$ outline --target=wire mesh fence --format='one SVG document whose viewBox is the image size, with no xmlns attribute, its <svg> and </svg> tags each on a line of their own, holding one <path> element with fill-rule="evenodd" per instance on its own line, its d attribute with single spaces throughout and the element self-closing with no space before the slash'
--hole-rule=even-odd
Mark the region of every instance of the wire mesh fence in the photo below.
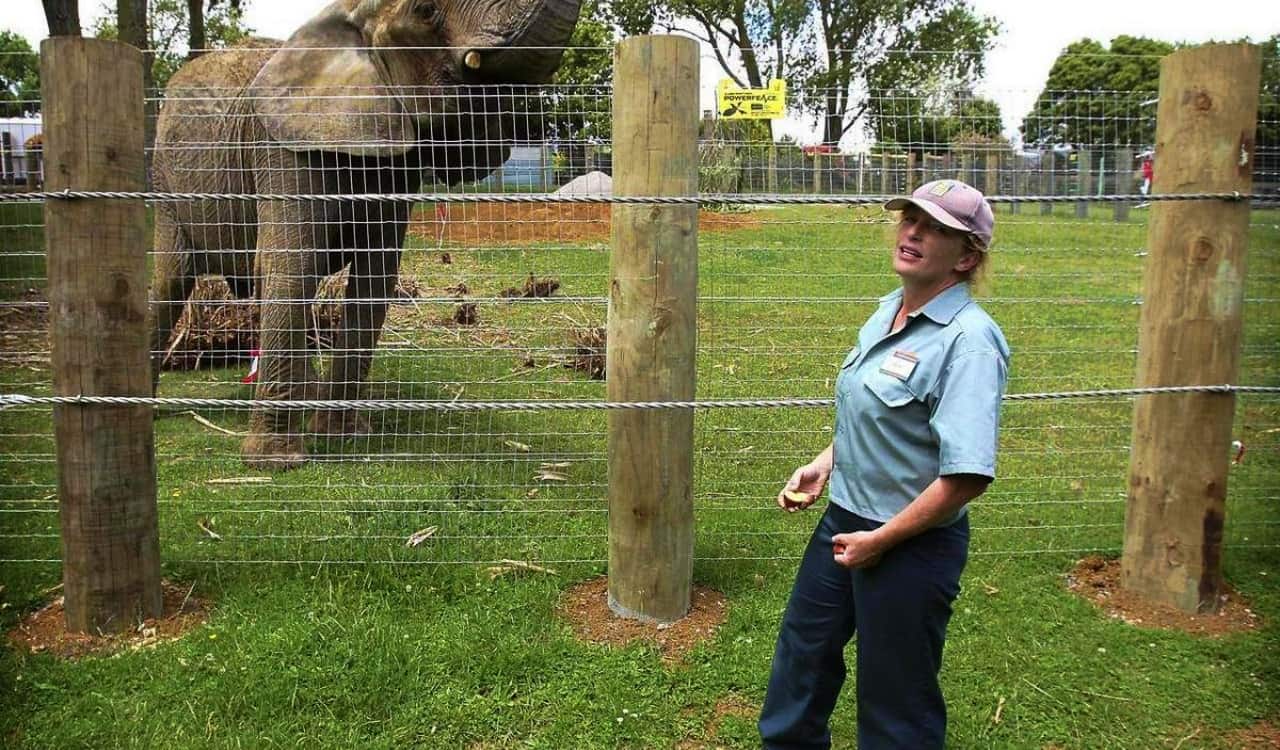
<svg viewBox="0 0 1280 750">
<path fill-rule="evenodd" d="M 272 409 L 263 399 L 542 403 L 604 402 L 612 163 L 609 86 L 517 86 L 407 90 L 274 90 L 246 96 L 240 87 L 178 82 L 159 100 L 152 191 L 177 194 L 308 195 L 317 199 L 158 199 L 150 202 L 154 365 L 160 398 L 242 400 L 243 406 L 160 405 L 155 424 L 162 546 L 166 561 L 200 563 L 489 564 L 512 558 L 547 565 L 607 559 L 606 412 L 586 409 L 542 410 Z M 887 95 L 874 102 L 873 147 L 850 152 L 776 142 L 767 124 L 705 117 L 699 139 L 701 191 L 731 198 L 699 207 L 698 400 L 829 398 L 839 365 L 881 296 L 898 286 L 888 260 L 894 219 L 873 200 L 942 177 L 959 178 L 1013 202 L 998 202 L 994 267 L 979 289 L 981 302 L 1001 325 L 1013 351 L 1010 394 L 1133 387 L 1151 192 L 1142 172 L 1154 130 L 1153 92 L 1057 92 L 1056 124 L 1089 133 L 1088 144 L 1013 147 L 998 134 L 982 136 L 978 114 L 957 118 L 975 127 L 963 137 L 941 132 L 918 99 Z M 1003 556 L 1119 550 L 1123 534 L 1133 396 L 1007 402 L 1001 431 L 1000 478 L 973 508 L 975 555 Z M 772 499 L 791 471 L 831 442 L 831 409 L 778 404 L 769 408 L 699 409 L 695 421 L 696 558 L 703 564 L 796 557 L 812 522 L 776 512 Z M 52 394 L 41 199 L 0 201 L 0 391 L 31 396 Z M 56 457 L 47 405 L 0 410 L 0 562 L 11 569 L 59 561 Z M 1272 392 L 1236 394 L 1238 454 L 1230 477 L 1226 547 L 1280 547 L 1280 403 Z M 1260 200 L 1251 212 L 1240 385 L 1278 386 L 1280 211 Z M 1275 191 L 1276 157 L 1260 148 L 1254 193 Z M 435 200 L 379 200 L 386 193 L 434 195 Z M 819 197 L 809 205 L 768 199 L 800 194 Z M 33 168 L 11 187 L 39 188 Z M 404 120 L 406 101 L 432 115 Z M 966 92 L 935 93 L 963 103 Z"/>
</svg>

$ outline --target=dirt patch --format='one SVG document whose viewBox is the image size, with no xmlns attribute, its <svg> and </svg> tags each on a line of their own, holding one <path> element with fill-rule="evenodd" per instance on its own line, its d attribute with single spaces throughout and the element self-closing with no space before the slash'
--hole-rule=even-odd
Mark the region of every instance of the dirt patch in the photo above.
<svg viewBox="0 0 1280 750">
<path fill-rule="evenodd" d="M 99 636 L 67 632 L 64 617 L 64 598 L 60 597 L 30 615 L 7 634 L 10 643 L 31 653 L 50 653 L 63 658 L 70 659 L 93 655 L 100 656 L 127 650 L 145 648 L 178 639 L 207 621 L 209 607 L 206 601 L 192 595 L 192 588 L 162 580 L 163 616 L 158 619 L 150 619 L 123 633 Z"/>
<path fill-rule="evenodd" d="M 700 738 L 686 738 L 679 741 L 674 746 L 675 750 L 722 750 L 725 746 L 716 741 L 720 735 L 724 721 L 728 718 L 734 718 L 754 724 L 760 712 L 760 707 L 735 694 L 730 694 L 721 698 L 714 706 Z M 693 713 L 691 709 L 684 710 Z"/>
<path fill-rule="evenodd" d="M 49 366 L 49 315 L 47 302 L 40 290 L 28 289 L 17 301 L 21 306 L 0 307 L 0 364 L 31 367 Z"/>
<path fill-rule="evenodd" d="M 639 641 L 652 643 L 659 648 L 665 663 L 679 662 L 694 647 L 713 638 L 728 613 L 724 595 L 712 589 L 694 585 L 690 613 L 675 623 L 663 625 L 618 617 L 610 609 L 607 602 L 608 578 L 601 576 L 576 585 L 562 594 L 556 613 L 570 625 L 579 639 L 593 643 L 617 646 L 626 646 Z"/>
<path fill-rule="evenodd" d="M 1240 750 L 1273 750 L 1280 749 L 1280 723 L 1264 720 L 1252 726 L 1226 733 L 1224 737 L 1224 747 L 1236 748 Z"/>
<path fill-rule="evenodd" d="M 731 694 L 720 699 L 713 709 L 712 717 L 707 726 L 708 735 L 715 736 L 720 734 L 721 727 L 725 719 L 731 717 L 750 721 L 754 721 L 760 712 L 760 707 L 752 704 L 742 697 L 735 694 Z"/>
<path fill-rule="evenodd" d="M 1189 614 L 1168 605 L 1152 603 L 1120 587 L 1120 560 L 1093 555 L 1082 559 L 1067 576 L 1067 585 L 1069 589 L 1102 609 L 1111 617 L 1141 627 L 1178 630 L 1189 633 L 1214 636 L 1257 629 L 1261 623 L 1257 614 L 1253 612 L 1241 595 L 1228 585 L 1224 589 L 1219 612 L 1215 614 Z"/>
<path fill-rule="evenodd" d="M 478 203 L 474 204 L 441 204 L 438 208 L 418 207 L 413 213 L 408 231 L 411 235 L 428 242 L 447 242 L 469 246 L 497 245 L 542 242 L 608 241 L 610 234 L 610 204 L 542 203 Z M 720 231 L 758 227 L 761 223 L 760 212 L 725 212 L 699 211 L 699 226 L 702 231 Z"/>
</svg>

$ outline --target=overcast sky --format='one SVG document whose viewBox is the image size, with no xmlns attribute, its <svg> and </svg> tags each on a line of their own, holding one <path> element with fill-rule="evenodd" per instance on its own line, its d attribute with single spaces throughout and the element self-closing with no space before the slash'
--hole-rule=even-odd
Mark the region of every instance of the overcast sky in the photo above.
<svg viewBox="0 0 1280 750">
<path fill-rule="evenodd" d="M 1151 37 L 1168 41 L 1233 41 L 1248 36 L 1257 42 L 1280 32 L 1280 15 L 1275 0 L 1086 0 L 1050 3 L 1031 0 L 969 0 L 980 13 L 996 17 L 1004 26 L 994 51 L 988 56 L 987 75 L 978 92 L 999 102 L 1005 117 L 1006 129 L 1011 135 L 1041 90 L 1054 59 L 1067 44 L 1086 36 L 1105 42 L 1121 34 Z M 329 0 L 247 0 L 246 24 L 262 36 L 283 38 Z M 47 33 L 40 0 L 0 0 L 0 28 L 21 32 L 35 47 Z M 711 107 L 715 82 L 723 73 L 708 55 L 702 69 L 703 108 Z M 101 0 L 81 0 L 82 20 L 87 27 L 100 12 Z M 805 123 L 789 122 L 785 129 L 806 143 L 818 139 Z"/>
</svg>

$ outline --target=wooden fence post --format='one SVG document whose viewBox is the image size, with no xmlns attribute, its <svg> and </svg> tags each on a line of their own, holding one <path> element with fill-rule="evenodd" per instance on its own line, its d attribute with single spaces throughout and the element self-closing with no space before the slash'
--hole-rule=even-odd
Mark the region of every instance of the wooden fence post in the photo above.
<svg viewBox="0 0 1280 750">
<path fill-rule="evenodd" d="M 1133 160 L 1132 149 L 1122 148 L 1115 151 L 1115 159 L 1113 191 L 1115 195 L 1128 194 L 1132 191 L 1132 164 Z M 1114 205 L 1113 219 L 1117 222 L 1127 222 L 1129 218 L 1130 203 L 1126 201 L 1116 201 Z"/>
<path fill-rule="evenodd" d="M 609 607 L 620 616 L 662 622 L 676 621 L 687 613 L 691 602 L 693 550 L 693 409 L 610 410 L 609 415 Z M 612 206 L 612 256 L 607 342 L 607 396 L 610 401 L 692 401 L 695 397 L 697 264 L 697 205 L 627 205 Z M 636 36 L 621 41 L 615 51 L 614 143 L 614 186 L 617 196 L 688 196 L 697 194 L 697 118 L 699 54 L 696 41 L 681 36 Z"/>
<path fill-rule="evenodd" d="M 821 165 L 822 153 L 816 149 L 813 154 L 812 185 L 812 191 L 815 195 L 821 193 L 822 178 Z"/>
<path fill-rule="evenodd" d="M 1092 151 L 1088 149 L 1082 149 L 1078 152 L 1077 167 L 1078 177 L 1077 194 L 1083 198 L 1075 203 L 1075 212 L 1077 218 L 1087 218 L 1089 214 L 1089 202 L 1088 197 L 1092 195 Z"/>
<path fill-rule="evenodd" d="M 1008 155 L 1004 160 L 1010 164 L 1012 173 L 1011 178 L 1012 191 L 1014 196 L 1023 196 L 1027 192 L 1025 160 L 1021 153 L 1015 152 Z M 1012 202 L 1010 206 L 1010 214 L 1021 214 L 1022 202 Z"/>
<path fill-rule="evenodd" d="M 1000 157 L 999 153 L 993 149 L 988 149 L 984 155 L 985 167 L 985 181 L 984 194 L 991 196 L 1000 194 L 999 177 L 999 161 Z"/>
<path fill-rule="evenodd" d="M 917 182 L 916 163 L 916 154 L 913 150 L 907 153 L 906 172 L 906 177 L 903 194 L 911 194 L 920 183 Z"/>
<path fill-rule="evenodd" d="M 1051 147 L 1041 152 L 1040 192 L 1042 196 L 1056 196 L 1054 175 L 1055 163 L 1055 153 Z M 1053 215 L 1054 204 L 1048 200 L 1040 203 L 1041 215 Z"/>
<path fill-rule="evenodd" d="M 777 148 L 776 143 L 771 141 L 768 147 L 767 158 L 767 192 L 774 194 L 778 194 L 778 179 Z"/>
<path fill-rule="evenodd" d="M 162 613 L 152 411 L 149 406 L 92 405 L 61 405 L 54 409 L 66 624 L 72 632 L 118 632 Z M 147 325 L 146 216 L 142 201 L 79 199 L 47 201 L 45 212 L 54 393 L 61 396 L 150 396 L 149 330 Z M 144 119 L 141 52 L 122 43 L 75 37 L 57 37 L 43 41 L 41 69 L 48 191 L 140 191 L 144 189 Z"/>
<path fill-rule="evenodd" d="M 1135 404 L 1121 586 L 1148 599 L 1192 612 L 1216 611 L 1222 586 L 1221 559 L 1234 395 L 1197 393 L 1143 396 Z M 1138 387 L 1235 383 L 1241 350 L 1245 252 L 1250 208 L 1249 201 L 1152 202 L 1139 341 Z M 1161 60 L 1156 142 L 1157 164 L 1153 193 L 1251 193 L 1260 75 L 1260 55 L 1257 46 L 1233 44 L 1204 46 L 1172 53 Z"/>
</svg>

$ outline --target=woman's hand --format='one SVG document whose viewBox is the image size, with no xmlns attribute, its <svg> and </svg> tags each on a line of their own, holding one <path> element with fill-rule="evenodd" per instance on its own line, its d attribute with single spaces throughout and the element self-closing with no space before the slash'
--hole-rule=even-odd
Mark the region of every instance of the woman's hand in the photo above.
<svg viewBox="0 0 1280 750">
<path fill-rule="evenodd" d="M 881 538 L 874 532 L 861 531 L 849 533 L 833 535 L 833 556 L 836 563 L 847 568 L 867 568 L 873 566 L 879 562 L 885 550 Z"/>
<path fill-rule="evenodd" d="M 788 512 L 794 512 L 805 509 L 812 505 L 821 494 L 825 487 L 830 474 L 830 468 L 817 461 L 797 468 L 777 497 L 777 502 L 780 507 Z"/>
</svg>

